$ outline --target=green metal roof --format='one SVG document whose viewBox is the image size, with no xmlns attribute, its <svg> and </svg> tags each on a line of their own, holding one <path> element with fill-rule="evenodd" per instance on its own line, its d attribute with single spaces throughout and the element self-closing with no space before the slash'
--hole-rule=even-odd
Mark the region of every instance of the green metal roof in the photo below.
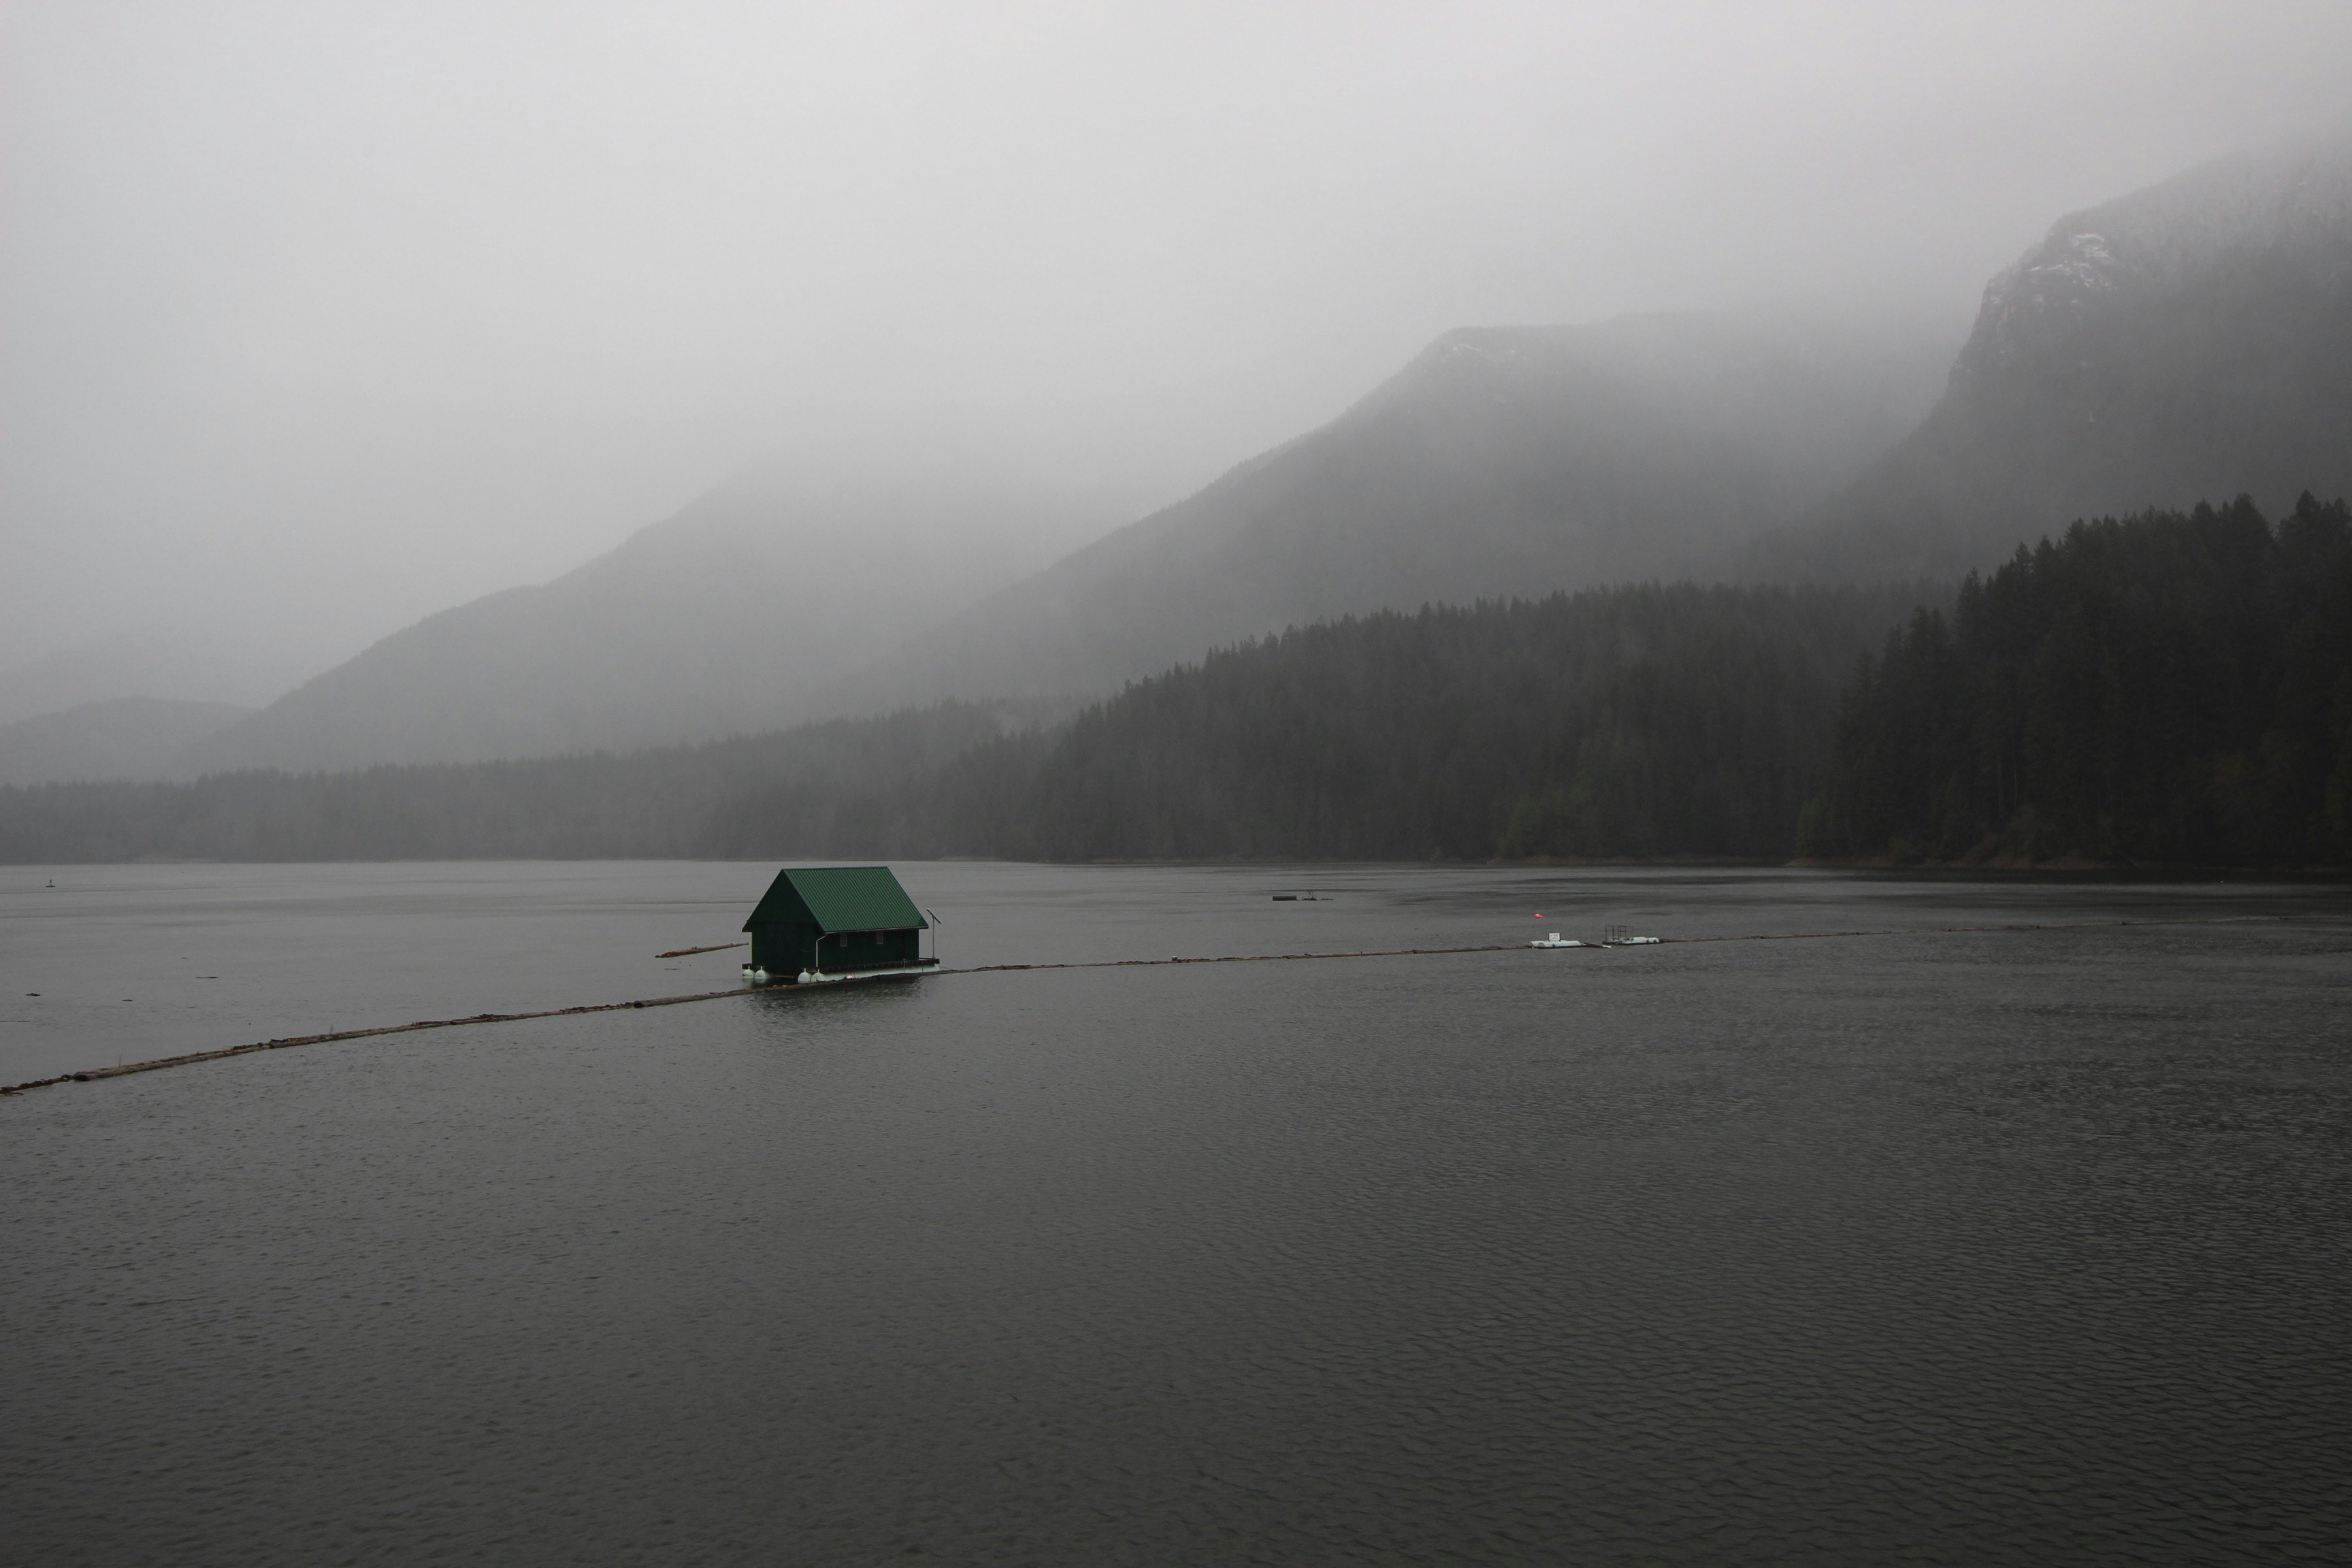
<svg viewBox="0 0 2352 1568">
<path fill-rule="evenodd" d="M 928 923 L 887 867 L 874 866 L 790 868 L 781 871 L 742 929 L 748 931 L 760 924 L 814 924 L 825 932 L 882 931 L 926 928 Z"/>
</svg>

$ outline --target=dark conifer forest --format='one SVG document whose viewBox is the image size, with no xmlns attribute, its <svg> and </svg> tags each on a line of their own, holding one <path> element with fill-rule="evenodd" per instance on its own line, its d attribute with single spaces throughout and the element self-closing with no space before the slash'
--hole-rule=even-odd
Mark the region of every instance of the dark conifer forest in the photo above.
<svg viewBox="0 0 2352 1568">
<path fill-rule="evenodd" d="M 0 788 L 0 860 L 26 863 L 177 858 L 1005 857 L 1022 858 L 1685 858 L 2297 866 L 2352 861 L 2352 518 L 2308 498 L 2274 528 L 2249 503 L 2080 524 L 1951 595 L 1929 585 L 1828 588 L 1638 586 L 1340 619 L 1232 647 L 1129 688 L 1064 722 L 1001 704 L 955 703 L 695 746 L 482 764 L 385 767 L 344 773 L 235 773 L 187 783 Z"/>
<path fill-rule="evenodd" d="M 1843 675 L 1920 598 L 1917 589 L 1753 589 L 1643 586 L 1345 619 L 1244 644 L 1140 683 L 1058 727 L 1024 726 L 1011 710 L 965 702 L 699 746 L 483 764 L 381 767 L 348 773 L 236 773 L 188 784 L 51 785 L 0 791 L 0 858 L 22 863 L 164 857 L 251 859 L 601 857 L 995 856 L 1049 858 L 1642 857 L 1787 858 L 1802 803 L 1821 785 Z"/>
<path fill-rule="evenodd" d="M 2246 865 L 2341 864 L 2352 858 L 2352 522 L 2342 501 L 2324 506 L 2308 495 L 2273 529 L 2250 502 L 2081 524 L 1961 587 L 1950 617 L 1923 607 L 1859 670 L 1843 700 L 1827 786 L 1804 812 L 1800 847 L 1811 856 L 1910 860 Z"/>
<path fill-rule="evenodd" d="M 1028 814 L 1035 851 L 1047 858 L 1644 857 L 1787 858 L 1798 812 L 1822 776 L 1840 686 L 1857 657 L 1919 597 L 1916 590 L 1632 587 L 1321 624 L 1230 650 L 1139 684 L 1079 718 L 1043 762 Z"/>
</svg>

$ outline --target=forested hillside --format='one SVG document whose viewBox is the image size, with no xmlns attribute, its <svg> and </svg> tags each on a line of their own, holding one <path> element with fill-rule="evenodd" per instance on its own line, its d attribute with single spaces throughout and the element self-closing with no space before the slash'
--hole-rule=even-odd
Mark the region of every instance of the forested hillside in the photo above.
<svg viewBox="0 0 2352 1568">
<path fill-rule="evenodd" d="M 1451 331 L 1333 421 L 1248 460 L 1190 499 L 1125 528 L 977 605 L 842 689 L 843 712 L 950 696 L 1101 694 L 1239 640 L 1351 614 L 1717 574 L 1738 544 L 1797 518 L 1853 477 L 1928 409 L 1943 382 L 1951 347 L 1940 325 L 1687 313 L 1638 315 L 1566 327 L 1495 327 Z"/>
<path fill-rule="evenodd" d="M 554 857 L 1200 858 L 1790 858 L 2295 865 L 2352 861 L 2352 519 L 2308 498 L 2274 530 L 2250 503 L 2081 524 L 1948 599 L 1932 589 L 1632 587 L 1339 619 L 1238 645 L 1140 683 L 1062 723 L 1041 711 L 960 703 L 699 746 L 501 763 L 378 768 L 343 774 L 232 773 L 190 784 L 0 788 L 0 859 L 20 863 L 168 857 L 260 859 Z"/>
<path fill-rule="evenodd" d="M 1912 591 L 1706 589 L 1632 587 L 1407 616 L 1388 614 L 1297 629 L 1141 683 L 1081 717 L 1044 763 L 1033 799 L 1037 850 L 1047 858 L 1787 857 L 1799 808 L 1821 776 L 1840 685 L 1857 657 L 1917 599 Z"/>
<path fill-rule="evenodd" d="M 2308 496 L 2273 530 L 2250 502 L 2075 525 L 2062 540 L 2019 554 L 1988 581 L 1966 580 L 1951 618 L 1924 608 L 1863 668 L 1843 701 L 1828 785 L 1804 813 L 1802 848 L 1819 856 L 2045 862 L 2073 856 L 2094 861 L 2252 865 L 2352 860 L 2352 522 L 2342 501 L 2324 506 Z"/>
<path fill-rule="evenodd" d="M 1061 729 L 1024 728 L 1012 709 L 960 704 L 699 746 L 498 763 L 376 768 L 341 774 L 230 773 L 188 784 L 0 789 L 0 858 L 19 863 L 168 857 L 258 859 L 661 856 L 987 855 L 1041 858 L 1644 856 L 1786 857 L 1801 802 L 1819 786 L 1842 676 L 1917 599 L 1908 591 L 1633 588 L 1341 620 L 1240 646 L 1137 685 Z"/>
</svg>

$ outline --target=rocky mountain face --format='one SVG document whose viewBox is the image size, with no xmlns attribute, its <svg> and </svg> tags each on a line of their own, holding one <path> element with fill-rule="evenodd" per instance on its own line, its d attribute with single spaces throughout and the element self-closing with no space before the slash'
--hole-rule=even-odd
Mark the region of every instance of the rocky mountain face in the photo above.
<svg viewBox="0 0 2352 1568">
<path fill-rule="evenodd" d="M 842 711 L 945 696 L 1006 696 L 1100 691 L 1240 638 L 1345 613 L 1544 593 L 1595 584 L 1715 573 L 1738 545 L 1806 511 L 1913 424 L 1930 404 L 1949 349 L 1931 335 L 1691 314 L 1634 316 L 1582 326 L 1471 329 L 1449 332 L 1334 422 L 1243 464 L 1191 499 L 1122 530 L 978 605 L 835 693 Z"/>
<path fill-rule="evenodd" d="M 0 724 L 0 785 L 28 785 L 49 783 L 161 780 L 191 776 L 190 749 L 255 712 L 252 708 L 210 701 L 131 697 L 82 704 L 64 710 Z"/>
<path fill-rule="evenodd" d="M 2077 518 L 2251 496 L 2274 516 L 2307 489 L 2327 499 L 2352 493 L 2352 138 L 2231 158 L 2063 219 L 2013 266 L 1993 279 L 1942 397 L 1922 426 L 1801 526 L 1759 546 L 1748 564 L 1760 576 L 1948 575 L 1988 565 Z"/>
</svg>

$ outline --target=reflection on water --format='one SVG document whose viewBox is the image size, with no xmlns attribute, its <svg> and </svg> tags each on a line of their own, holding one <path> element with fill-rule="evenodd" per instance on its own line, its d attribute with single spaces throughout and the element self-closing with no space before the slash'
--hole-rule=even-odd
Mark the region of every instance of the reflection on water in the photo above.
<svg viewBox="0 0 2352 1568">
<path fill-rule="evenodd" d="M 977 975 L 352 1042 L 0 1100 L 12 1266 L 0 1295 L 9 1448 L 0 1508 L 25 1562 L 1141 1562 L 2329 1560 L 2352 1505 L 2352 1345 L 2338 1308 L 2352 1248 L 2352 1110 L 2343 1044 L 2352 935 L 2327 889 L 1948 884 L 1807 875 L 958 867 L 902 867 L 952 963 L 1468 944 L 1627 923 L 1664 936 L 2285 913 L 2275 922 Z M 772 867 L 72 868 L 47 910 L 0 896 L 8 987 L 69 1003 L 5 1037 L 13 1060 L 106 1048 L 110 1026 L 146 1056 L 320 1026 L 701 989 L 732 975 L 731 953 L 660 963 L 655 952 L 727 936 Z M 164 951 L 228 990 L 188 997 Z"/>
</svg>

